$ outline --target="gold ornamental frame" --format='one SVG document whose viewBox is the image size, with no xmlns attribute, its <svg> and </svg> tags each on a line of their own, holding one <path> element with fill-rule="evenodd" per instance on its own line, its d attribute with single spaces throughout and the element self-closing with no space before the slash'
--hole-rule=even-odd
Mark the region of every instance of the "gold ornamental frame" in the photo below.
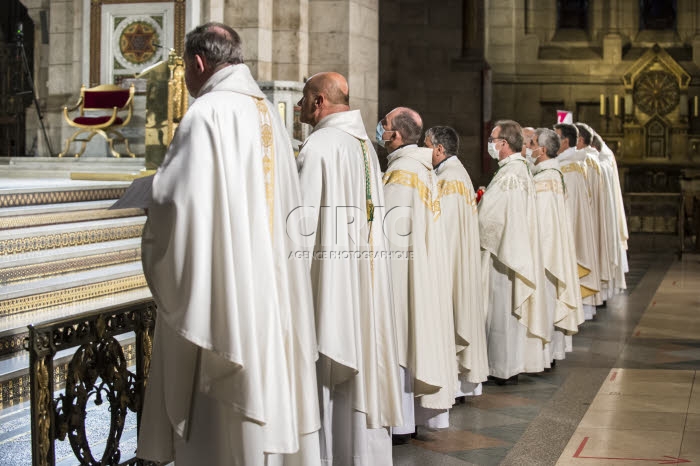
<svg viewBox="0 0 700 466">
<path fill-rule="evenodd" d="M 100 68 L 101 66 L 101 21 L 102 5 L 143 3 L 145 0 L 91 0 L 90 21 L 90 66 L 89 75 L 90 87 L 101 84 Z M 184 52 L 185 24 L 186 20 L 186 0 L 146 0 L 150 3 L 173 3 L 175 7 L 174 16 L 174 47 L 178 55 L 182 56 Z"/>
</svg>

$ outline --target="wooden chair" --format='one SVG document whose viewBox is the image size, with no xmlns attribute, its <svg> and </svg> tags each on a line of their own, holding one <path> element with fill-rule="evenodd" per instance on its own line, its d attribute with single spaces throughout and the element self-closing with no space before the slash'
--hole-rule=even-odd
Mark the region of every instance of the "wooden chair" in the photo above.
<svg viewBox="0 0 700 466">
<path fill-rule="evenodd" d="M 127 125 L 132 117 L 133 107 L 134 85 L 132 84 L 128 90 L 116 85 L 104 84 L 86 90 L 84 84 L 81 88 L 79 100 L 73 108 L 64 107 L 63 117 L 69 125 L 77 129 L 71 137 L 66 140 L 65 149 L 57 156 L 61 157 L 68 153 L 71 143 L 76 142 L 82 142 L 81 150 L 73 155 L 79 158 L 84 152 L 89 141 L 97 134 L 101 136 L 108 142 L 111 154 L 115 157 L 120 157 L 120 153 L 115 150 L 113 146 L 115 142 L 124 143 L 127 153 L 131 158 L 136 156 L 131 152 L 128 141 L 118 129 Z M 79 114 L 73 118 L 68 113 L 79 109 Z M 85 115 L 85 111 L 95 112 L 95 114 Z M 126 112 L 124 118 L 118 115 Z M 85 137 L 77 138 L 81 135 Z"/>
</svg>

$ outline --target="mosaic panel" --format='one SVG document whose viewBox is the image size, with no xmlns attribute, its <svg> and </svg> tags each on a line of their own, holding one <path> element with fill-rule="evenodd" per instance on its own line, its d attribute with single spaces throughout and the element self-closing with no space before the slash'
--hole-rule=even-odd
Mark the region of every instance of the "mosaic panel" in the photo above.
<svg viewBox="0 0 700 466">
<path fill-rule="evenodd" d="M 113 210 L 103 209 L 95 209 L 70 212 L 64 212 L 45 214 L 15 216 L 7 218 L 0 218 L 0 230 L 66 223 L 99 220 L 137 216 L 144 215 L 143 209 L 117 209 Z"/>
<path fill-rule="evenodd" d="M 121 188 L 87 189 L 83 190 L 58 191 L 27 193 L 18 193 L 0 194 L 0 207 L 15 207 L 35 205 L 55 204 L 64 203 L 118 199 L 123 195 L 127 188 L 123 187 Z"/>
<path fill-rule="evenodd" d="M 90 299 L 102 296 L 148 286 L 143 275 L 137 275 L 128 277 L 71 288 L 54 291 L 0 301 L 0 317 L 6 317 L 12 315 L 36 310 L 44 308 L 58 306 L 78 301 Z"/>
<path fill-rule="evenodd" d="M 126 239 L 140 237 L 142 233 L 143 225 L 134 225 L 113 227 L 51 234 L 30 237 L 6 239 L 0 241 L 0 256 L 5 255 L 23 253 L 33 251 L 52 249 Z"/>
<path fill-rule="evenodd" d="M 141 248 L 135 248 L 126 250 L 67 259 L 15 267 L 4 269 L 0 269 L 0 284 L 4 284 L 21 281 L 25 281 L 42 278 L 55 275 L 79 271 L 136 261 L 140 261 L 141 257 Z"/>
</svg>

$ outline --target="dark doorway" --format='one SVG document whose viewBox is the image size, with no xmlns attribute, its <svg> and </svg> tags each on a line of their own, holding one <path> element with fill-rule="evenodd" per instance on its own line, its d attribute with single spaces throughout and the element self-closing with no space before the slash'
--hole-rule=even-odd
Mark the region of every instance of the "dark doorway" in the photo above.
<svg viewBox="0 0 700 466">
<path fill-rule="evenodd" d="M 33 73 L 34 24 L 28 14 L 27 8 L 22 5 L 18 0 L 1 0 L 0 5 L 0 156 L 26 156 L 25 141 L 25 110 L 33 101 L 33 91 L 30 86 L 28 77 L 26 73 L 21 52 L 23 47 L 26 55 L 29 73 Z"/>
</svg>

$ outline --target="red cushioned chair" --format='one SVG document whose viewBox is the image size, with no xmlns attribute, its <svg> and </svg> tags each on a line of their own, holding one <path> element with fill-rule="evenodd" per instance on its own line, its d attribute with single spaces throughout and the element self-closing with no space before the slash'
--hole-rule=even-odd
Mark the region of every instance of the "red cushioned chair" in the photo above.
<svg viewBox="0 0 700 466">
<path fill-rule="evenodd" d="M 84 84 L 81 88 L 80 99 L 73 108 L 64 107 L 64 118 L 70 126 L 78 128 L 72 136 L 66 140 L 65 149 L 57 156 L 61 157 L 68 153 L 71 143 L 76 142 L 82 142 L 81 150 L 73 155 L 78 158 L 84 153 L 87 143 L 97 134 L 101 135 L 108 142 L 111 154 L 115 157 L 121 156 L 113 147 L 114 142 L 124 143 L 126 147 L 126 153 L 133 158 L 135 154 L 131 152 L 128 141 L 118 129 L 127 125 L 132 117 L 133 107 L 134 85 L 132 84 L 128 90 L 116 85 L 105 84 L 86 89 Z M 73 118 L 69 117 L 68 111 L 74 111 L 79 109 L 79 115 Z M 84 111 L 91 111 L 90 115 L 86 116 Z M 126 111 L 125 117 L 118 115 Z M 84 138 L 77 138 L 83 134 Z"/>
</svg>

